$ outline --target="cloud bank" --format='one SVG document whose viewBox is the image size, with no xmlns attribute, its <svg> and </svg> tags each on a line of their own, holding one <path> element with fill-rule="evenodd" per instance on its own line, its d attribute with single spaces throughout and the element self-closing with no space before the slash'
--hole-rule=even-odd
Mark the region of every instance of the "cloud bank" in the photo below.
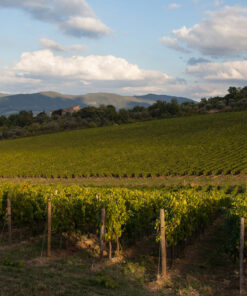
<svg viewBox="0 0 247 296">
<path fill-rule="evenodd" d="M 185 83 L 184 80 L 173 77 L 159 71 L 141 69 L 138 65 L 130 63 L 125 59 L 111 55 L 104 56 L 94 55 L 90 55 L 86 56 L 76 55 L 69 57 L 65 57 L 59 54 L 55 55 L 51 49 L 45 49 L 43 50 L 23 53 L 18 61 L 10 68 L 5 68 L 0 74 L 1 78 L 0 83 L 2 89 L 8 89 L 12 91 L 14 87 L 18 88 L 18 92 L 20 92 L 22 83 L 25 91 L 32 92 L 36 90 L 42 90 L 46 89 L 72 93 L 79 92 L 83 93 L 87 92 L 104 91 L 133 94 L 138 93 L 142 93 L 146 91 L 160 93 L 168 92 L 177 93 L 175 90 Z M 51 43 L 51 46 L 56 48 L 58 44 Z M 58 50 L 62 49 L 58 46 Z"/>
<path fill-rule="evenodd" d="M 180 50 L 188 48 L 199 51 L 201 54 L 214 57 L 230 56 L 237 55 L 247 52 L 247 36 L 246 32 L 247 24 L 247 8 L 236 6 L 227 6 L 222 9 L 215 11 L 207 12 L 207 17 L 199 23 L 190 28 L 184 27 L 172 31 L 174 38 L 164 37 L 161 40 L 165 45 L 176 50 Z"/>
<path fill-rule="evenodd" d="M 143 69 L 135 64 L 129 63 L 126 59 L 110 55 L 103 56 L 97 55 L 91 55 L 85 56 L 77 55 L 66 57 L 59 54 L 55 54 L 49 49 L 23 53 L 18 61 L 14 63 L 12 67 L 3 69 L 0 73 L 0 86 L 2 90 L 6 90 L 13 93 L 20 92 L 32 92 L 50 90 L 68 93 L 107 92 L 131 95 L 149 93 L 179 95 L 199 99 L 206 96 L 224 95 L 230 85 L 243 85 L 247 83 L 247 61 L 240 61 L 217 63 L 208 61 L 204 59 L 198 59 L 192 58 L 189 62 L 185 72 L 186 74 L 197 79 L 194 81 L 186 82 L 185 80 L 173 77 L 163 72 Z"/>
<path fill-rule="evenodd" d="M 14 0 L 0 0 L 0 7 L 7 8 L 11 8 L 20 9 L 24 11 L 30 15 L 34 18 L 41 21 L 55 24 L 63 33 L 77 37 L 81 37 L 98 38 L 105 35 L 108 35 L 113 31 L 109 28 L 99 19 L 97 17 L 92 9 L 85 0 Z"/>
<path fill-rule="evenodd" d="M 218 82 L 216 81 L 228 83 L 235 83 L 240 84 L 247 83 L 247 60 L 243 61 L 232 61 L 220 63 L 211 62 L 207 63 L 201 63 L 191 66 L 186 69 L 186 73 L 192 75 L 196 77 L 204 80 Z"/>
</svg>

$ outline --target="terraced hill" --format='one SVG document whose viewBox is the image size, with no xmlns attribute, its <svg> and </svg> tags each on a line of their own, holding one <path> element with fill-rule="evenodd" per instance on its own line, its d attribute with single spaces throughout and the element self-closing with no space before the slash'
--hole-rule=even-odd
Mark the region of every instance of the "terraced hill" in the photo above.
<svg viewBox="0 0 247 296">
<path fill-rule="evenodd" d="M 140 176 L 144 177 L 166 175 L 174 175 L 247 174 L 247 112 L 225 113 L 159 120 L 125 125 L 74 131 L 39 136 L 31 138 L 25 138 L 0 142 L 0 176 L 9 177 L 18 176 L 23 177 L 69 177 L 92 176 Z"/>
</svg>

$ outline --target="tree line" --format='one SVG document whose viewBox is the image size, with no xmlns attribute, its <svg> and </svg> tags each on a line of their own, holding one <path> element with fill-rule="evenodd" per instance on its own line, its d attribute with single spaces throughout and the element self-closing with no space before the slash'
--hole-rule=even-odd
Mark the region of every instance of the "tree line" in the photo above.
<svg viewBox="0 0 247 296">
<path fill-rule="evenodd" d="M 32 111 L 21 111 L 17 114 L 13 114 L 8 116 L 0 116 L 0 139 L 4 139 L 36 135 L 67 130 L 107 126 L 112 125 L 117 125 L 141 121 L 193 115 L 199 114 L 247 110 L 247 86 L 242 88 L 233 87 L 229 87 L 227 94 L 222 97 L 218 96 L 209 98 L 202 98 L 200 102 L 184 102 L 179 105 L 175 98 L 171 102 L 159 101 L 147 107 L 141 106 L 136 106 L 131 109 L 121 109 L 117 110 L 113 105 L 102 105 L 98 107 L 89 106 L 83 108 L 78 112 L 62 114 L 62 109 L 56 110 L 50 116 L 43 112 L 39 113 L 35 117 Z"/>
</svg>

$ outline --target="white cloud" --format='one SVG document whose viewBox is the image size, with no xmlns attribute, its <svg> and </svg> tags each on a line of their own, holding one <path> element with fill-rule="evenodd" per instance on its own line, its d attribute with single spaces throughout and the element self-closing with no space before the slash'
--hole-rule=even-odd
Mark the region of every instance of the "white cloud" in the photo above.
<svg viewBox="0 0 247 296">
<path fill-rule="evenodd" d="M 44 22 L 53 23 L 57 25 L 59 29 L 68 34 L 78 37 L 87 36 L 85 37 L 97 38 L 108 34 L 112 32 L 108 27 L 99 20 L 92 9 L 85 0 L 15 0 L 0 0 L 0 7 L 15 8 L 21 9 L 28 13 L 34 18 Z"/>
<path fill-rule="evenodd" d="M 86 81 L 132 81 L 142 81 L 149 79 L 159 81 L 162 83 L 173 79 L 167 75 L 161 72 L 141 69 L 135 64 L 131 64 L 124 59 L 110 55 L 106 56 L 102 56 L 90 55 L 85 57 L 83 56 L 74 56 L 67 58 L 58 55 L 54 55 L 51 50 L 41 50 L 39 51 L 22 53 L 20 61 L 15 64 L 14 70 L 24 77 L 45 77 L 49 79 L 49 77 L 65 77 L 69 79 L 78 79 Z"/>
<path fill-rule="evenodd" d="M 78 37 L 86 36 L 87 37 L 99 37 L 103 35 L 110 34 L 112 31 L 106 25 L 102 23 L 99 19 L 90 17 L 81 17 L 77 16 L 79 17 L 72 17 L 70 18 L 65 22 L 60 25 L 61 30 L 65 33 L 71 35 Z"/>
<path fill-rule="evenodd" d="M 232 61 L 220 63 L 210 62 L 212 63 L 202 63 L 191 66 L 186 69 L 186 73 L 190 74 L 196 77 L 204 80 L 213 81 L 219 81 L 227 83 L 231 82 L 242 83 L 247 83 L 247 62 L 246 60 L 244 61 Z"/>
<path fill-rule="evenodd" d="M 63 46 L 56 42 L 55 41 L 44 38 L 43 37 L 40 41 L 40 43 L 43 48 L 50 49 L 55 51 L 59 51 L 61 52 L 65 51 L 65 48 Z"/>
<path fill-rule="evenodd" d="M 32 52 L 27 52 L 22 54 L 19 61 L 15 62 L 11 68 L 6 68 L 0 72 L 0 89 L 4 89 L 12 93 L 29 92 L 33 92 L 47 90 L 51 90 L 68 93 L 107 92 L 113 92 L 121 94 L 129 94 L 131 95 L 141 93 L 145 90 L 157 93 L 167 93 L 170 89 L 175 95 L 175 89 L 186 83 L 183 80 L 172 77 L 160 71 L 149 70 L 141 69 L 138 65 L 129 63 L 127 60 L 110 55 L 106 56 L 100 56 L 94 55 L 84 56 L 76 55 L 69 57 L 65 57 L 58 54 L 56 55 L 49 49 Z"/>
<path fill-rule="evenodd" d="M 43 48 L 48 49 L 59 52 L 65 52 L 69 51 L 80 52 L 84 51 L 88 48 L 86 46 L 78 44 L 76 44 L 69 46 L 63 46 L 60 44 L 52 40 L 44 38 L 42 38 L 39 42 Z"/>
<path fill-rule="evenodd" d="M 189 85 L 185 83 L 183 84 L 171 84 L 164 86 L 158 86 L 150 85 L 144 86 L 138 87 L 140 86 L 126 87 L 122 89 L 128 94 L 141 94 L 141 95 L 149 93 L 162 94 L 166 94 L 170 95 L 186 97 L 194 99 L 198 101 L 204 97 L 209 97 L 221 95 L 225 95 L 229 86 L 229 85 L 222 84 L 204 83 L 200 84 L 194 83 Z"/>
<path fill-rule="evenodd" d="M 12 70 L 7 68 L 6 68 L 1 72 L 0 70 L 0 87 L 1 89 L 5 89 L 4 93 L 14 93 L 18 92 L 19 89 L 24 92 L 29 90 L 30 88 L 33 89 L 39 85 L 40 85 L 41 81 L 40 79 L 37 79 L 29 77 L 24 77 L 20 76 Z"/>
<path fill-rule="evenodd" d="M 173 3 L 171 3 L 171 5 L 170 3 L 168 7 L 170 10 L 180 8 L 181 6 L 181 4 Z"/>
<path fill-rule="evenodd" d="M 51 90 L 66 93 L 75 93 L 80 94 L 91 92 L 110 92 L 129 95 L 149 93 L 177 95 L 199 99 L 205 96 L 212 96 L 225 94 L 229 86 L 230 82 L 235 81 L 234 85 L 238 85 L 247 81 L 247 61 L 240 62 L 214 63 L 205 62 L 196 64 L 187 68 L 186 73 L 196 77 L 196 82 L 187 83 L 183 80 L 159 71 L 141 69 L 138 65 L 129 63 L 126 59 L 121 58 L 110 55 L 106 56 L 89 55 L 85 56 L 76 55 L 69 57 L 65 57 L 58 54 L 55 55 L 50 49 L 43 50 L 23 53 L 18 61 L 10 68 L 6 68 L 0 71 L 0 88 L 12 93 L 29 92 L 35 92 L 47 90 Z"/>
<path fill-rule="evenodd" d="M 247 36 L 246 32 L 247 24 L 247 8 L 236 6 L 227 6 L 220 10 L 208 12 L 208 16 L 201 23 L 197 24 L 190 28 L 185 27 L 185 26 L 177 30 L 173 30 L 172 32 L 175 38 L 173 39 L 176 45 L 183 48 L 185 44 L 189 48 L 197 50 L 205 55 L 216 57 L 235 55 L 247 52 Z"/>
<path fill-rule="evenodd" d="M 185 48 L 180 45 L 177 39 L 173 39 L 169 37 L 165 37 L 165 36 L 160 39 L 160 42 L 169 48 L 170 48 L 183 53 L 187 53 L 191 52 L 189 50 Z"/>
</svg>

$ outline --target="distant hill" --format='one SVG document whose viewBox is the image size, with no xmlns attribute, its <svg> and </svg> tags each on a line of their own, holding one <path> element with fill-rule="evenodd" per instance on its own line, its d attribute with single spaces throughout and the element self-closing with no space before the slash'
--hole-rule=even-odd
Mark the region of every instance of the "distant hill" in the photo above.
<svg viewBox="0 0 247 296">
<path fill-rule="evenodd" d="M 145 95 L 139 96 L 135 96 L 136 98 L 141 99 L 142 99 L 150 101 L 154 101 L 154 102 L 159 100 L 162 101 L 171 102 L 172 99 L 176 99 L 178 102 L 180 104 L 184 102 L 196 102 L 191 99 L 183 97 L 180 97 L 168 95 L 160 95 L 152 94 L 149 94 Z"/>
<path fill-rule="evenodd" d="M 22 110 L 32 110 L 34 114 L 40 113 L 40 112 L 44 111 L 48 113 L 52 110 L 67 108 L 78 104 L 82 107 L 84 107 L 87 105 L 82 103 L 82 101 L 77 99 L 73 100 L 68 96 L 64 96 L 58 93 L 50 92 L 45 93 L 24 94 L 20 94 L 2 97 L 0 97 L 0 115 L 7 115 L 18 112 Z"/>
<path fill-rule="evenodd" d="M 34 114 L 44 111 L 48 113 L 52 110 L 62 109 L 70 107 L 74 105 L 80 105 L 81 107 L 90 106 L 109 105 L 113 105 L 117 108 L 132 108 L 137 105 L 142 106 L 148 106 L 152 104 L 157 100 L 161 100 L 169 102 L 172 98 L 176 98 L 180 104 L 184 101 L 193 101 L 186 98 L 181 98 L 172 96 L 160 95 L 155 95 L 151 94 L 142 96 L 123 96 L 115 94 L 107 93 L 94 93 L 83 95 L 76 95 L 62 94 L 55 92 L 39 92 L 41 93 L 26 94 L 22 94 L 10 95 L 0 94 L 0 115 L 7 115 L 18 112 L 22 110 L 32 110 Z"/>
</svg>

